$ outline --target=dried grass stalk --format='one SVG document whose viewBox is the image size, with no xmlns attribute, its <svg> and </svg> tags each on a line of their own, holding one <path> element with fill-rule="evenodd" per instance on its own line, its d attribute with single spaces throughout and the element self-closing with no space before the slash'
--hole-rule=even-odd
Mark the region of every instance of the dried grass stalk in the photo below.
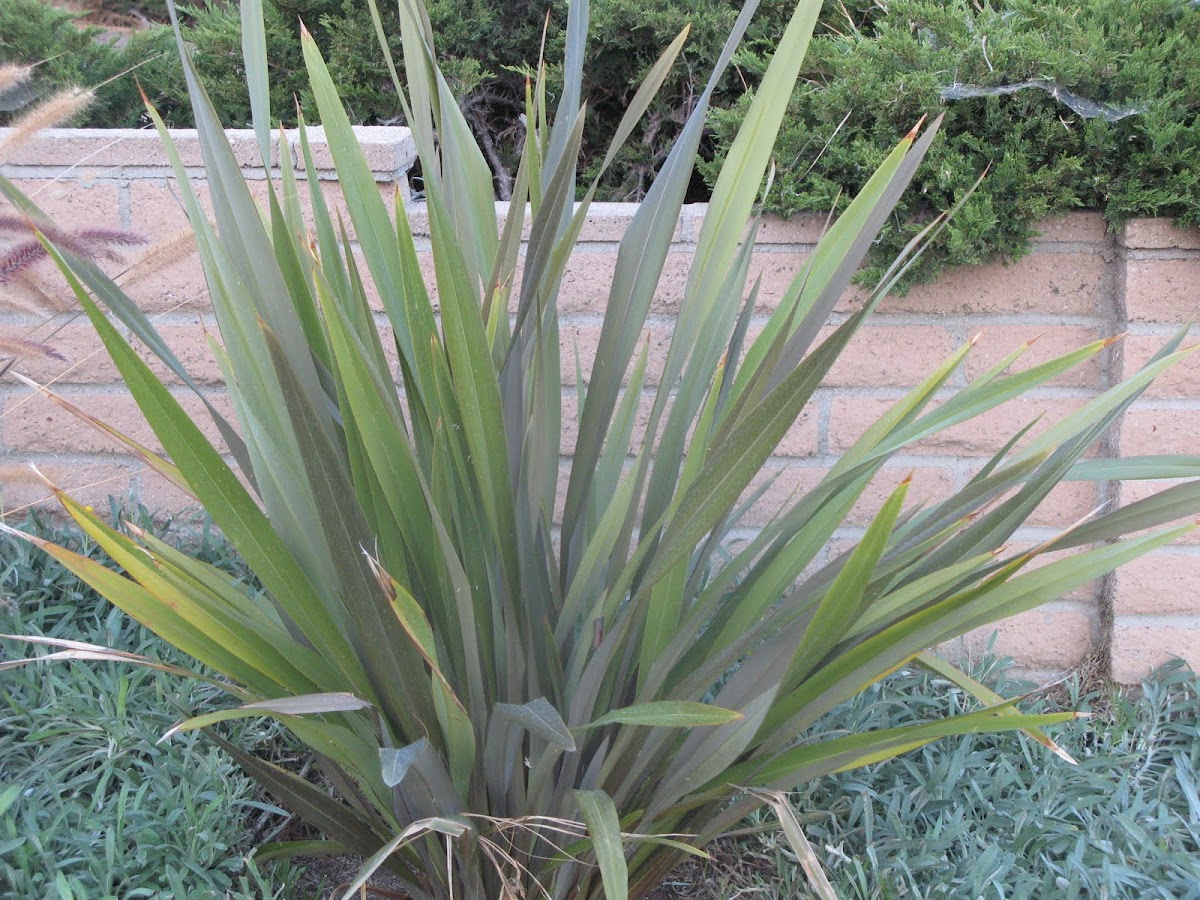
<svg viewBox="0 0 1200 900">
<path fill-rule="evenodd" d="M 102 257 L 114 260 L 121 258 L 113 246 L 132 246 L 146 243 L 145 238 L 133 232 L 115 228 L 94 228 L 71 232 L 66 232 L 46 222 L 38 223 L 13 215 L 0 215 L 0 232 L 33 232 L 37 228 L 54 244 L 79 256 L 90 259 Z M 47 256 L 47 251 L 41 241 L 35 236 L 18 242 L 8 248 L 0 257 L 0 286 L 9 283 L 41 259 Z"/>
<path fill-rule="evenodd" d="M 0 335 L 0 358 L 11 357 L 17 358 L 32 357 L 62 361 L 66 361 L 66 357 L 50 345 L 23 338 L 11 338 Z"/>
<path fill-rule="evenodd" d="M 137 281 L 190 255 L 195 252 L 194 234 L 190 228 L 172 237 L 151 246 L 123 272 L 118 276 L 118 280 L 126 285 Z"/>
<path fill-rule="evenodd" d="M 85 110 L 94 99 L 94 92 L 76 87 L 65 89 L 56 93 L 26 112 L 13 122 L 8 136 L 0 145 L 0 158 L 31 139 L 38 132 L 67 122 Z"/>
<path fill-rule="evenodd" d="M 10 63 L 0 63 L 0 94 L 27 81 L 32 71 L 33 66 L 26 66 Z"/>
<path fill-rule="evenodd" d="M 36 470 L 26 465 L 0 465 L 0 484 L 35 483 L 40 483 L 44 480 Z"/>
<path fill-rule="evenodd" d="M 20 312 L 58 315 L 75 307 L 75 297 L 68 292 L 53 293 L 44 286 L 45 279 L 38 277 L 37 273 L 29 271 L 19 272 L 10 282 L 0 286 L 0 310 L 8 310 Z"/>
</svg>

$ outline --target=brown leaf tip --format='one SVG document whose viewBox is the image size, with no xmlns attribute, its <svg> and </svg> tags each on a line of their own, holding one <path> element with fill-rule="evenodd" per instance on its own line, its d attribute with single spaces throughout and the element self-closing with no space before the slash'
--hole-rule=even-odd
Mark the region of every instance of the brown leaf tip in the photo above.
<svg viewBox="0 0 1200 900">
<path fill-rule="evenodd" d="M 928 115 L 922 115 L 918 121 L 906 136 L 905 140 L 910 141 L 914 141 L 921 129 Z"/>
</svg>

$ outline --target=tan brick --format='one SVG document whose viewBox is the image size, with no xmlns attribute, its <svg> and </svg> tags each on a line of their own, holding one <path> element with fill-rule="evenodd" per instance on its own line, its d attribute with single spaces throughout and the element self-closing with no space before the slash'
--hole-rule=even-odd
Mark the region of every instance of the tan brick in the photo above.
<svg viewBox="0 0 1200 900">
<path fill-rule="evenodd" d="M 1185 623 L 1166 625 L 1143 623 L 1136 618 L 1118 618 L 1114 624 L 1111 653 L 1113 679 L 1119 683 L 1134 684 L 1147 676 L 1155 668 L 1175 658 L 1182 658 L 1194 670 L 1200 670 L 1200 618 L 1192 618 Z"/>
<path fill-rule="evenodd" d="M 153 150 L 161 161 L 147 164 L 158 165 L 164 164 L 156 132 L 137 129 L 81 129 L 55 128 L 40 131 L 30 140 L 5 153 L 5 163 L 16 166 L 74 166 L 84 161 L 90 166 L 135 165 L 139 154 Z"/>
<path fill-rule="evenodd" d="M 1144 397 L 1200 398 L 1200 354 L 1185 359 L 1158 376 L 1145 391 Z M 1126 377 L 1131 377 L 1157 353 L 1167 341 L 1167 335 L 1129 335 L 1123 341 Z M 1185 346 L 1190 342 L 1185 339 Z"/>
<path fill-rule="evenodd" d="M 182 232 L 191 230 L 183 202 L 183 196 L 179 188 L 172 180 L 146 179 L 136 179 L 129 184 L 129 205 L 131 228 L 151 236 L 155 241 L 168 240 Z M 192 187 L 207 215 L 212 216 L 211 200 L 204 182 L 192 182 Z"/>
<path fill-rule="evenodd" d="M 122 445 L 43 396 L 23 395 L 7 399 L 3 422 L 3 438 L 5 446 L 18 452 L 81 453 L 99 453 L 122 452 Z M 133 439 L 147 446 L 156 444 L 156 439 L 130 395 L 126 393 L 81 394 L 64 389 L 62 395 L 88 413 L 121 430 Z"/>
<path fill-rule="evenodd" d="M 884 301 L 881 310 L 951 315 L 966 313 L 990 314 L 1031 312 L 1070 315 L 1094 315 L 1098 312 L 1105 265 L 1098 254 L 1080 253 L 1035 253 L 1007 265 L 1000 262 L 961 268 L 930 283 L 916 286 L 904 297 L 890 297 Z"/>
<path fill-rule="evenodd" d="M 8 281 L 0 284 L 0 311 L 22 315 L 21 322 L 29 327 L 41 326 L 51 315 L 67 312 L 77 307 L 76 297 L 65 279 L 50 260 L 42 258 L 15 275 Z"/>
<path fill-rule="evenodd" d="M 754 254 L 750 264 L 746 287 L 747 295 L 757 279 L 762 278 L 756 307 L 760 311 L 770 311 L 776 309 L 807 258 L 809 254 L 792 252 L 759 252 Z"/>
<path fill-rule="evenodd" d="M 119 380 L 119 375 L 94 328 L 85 320 L 79 320 L 57 327 L 61 320 L 53 320 L 32 329 L 27 325 L 0 325 L 0 338 L 27 340 L 39 343 L 61 355 L 62 360 L 32 353 L 22 356 L 13 369 L 42 384 L 53 381 L 59 384 L 82 383 L 111 383 Z"/>
<path fill-rule="evenodd" d="M 1034 526 L 1065 527 L 1072 525 L 1095 510 L 1098 505 L 1098 486 L 1091 482 L 1060 482 L 1031 514 L 1027 523 Z"/>
<path fill-rule="evenodd" d="M 198 516 L 203 514 L 203 509 L 196 499 L 150 469 L 144 469 L 140 475 L 141 486 L 139 492 L 139 501 L 155 519 L 171 518 L 187 518 L 194 515 Z"/>
<path fill-rule="evenodd" d="M 1022 345 L 1030 341 L 1034 342 L 1013 365 L 1011 372 L 1017 372 L 1038 365 L 1083 347 L 1101 338 L 1100 329 L 1093 326 L 989 326 L 980 333 L 979 339 L 963 365 L 968 378 L 974 378 L 996 365 Z M 1100 385 L 1101 374 L 1100 357 L 1097 355 L 1046 383 L 1052 386 L 1071 386 L 1096 387 Z"/>
<path fill-rule="evenodd" d="M 130 184 L 130 214 L 134 228 L 153 238 L 154 242 L 145 250 L 146 262 L 139 265 L 135 257 L 132 270 L 117 280 L 125 290 L 147 313 L 171 311 L 200 311 L 209 308 L 208 292 L 199 256 L 189 238 L 191 228 L 175 187 L 164 181 L 136 180 Z M 197 194 L 206 211 L 211 215 L 211 203 L 204 185 L 198 185 Z"/>
<path fill-rule="evenodd" d="M 1175 227 L 1172 220 L 1165 218 L 1131 219 L 1123 228 L 1123 242 L 1126 247 L 1137 249 L 1200 249 L 1200 230 L 1193 228 L 1183 229 Z"/>
<path fill-rule="evenodd" d="M 1155 409 L 1135 408 L 1126 413 L 1121 433 L 1121 455 L 1194 454 L 1200 443 L 1200 409 Z"/>
<path fill-rule="evenodd" d="M 1033 239 L 1034 243 L 1058 242 L 1081 243 L 1106 243 L 1108 229 L 1103 213 L 1090 211 L 1076 211 L 1057 217 L 1044 220 L 1035 224 L 1037 234 Z"/>
<path fill-rule="evenodd" d="M 347 236 L 353 241 L 357 239 L 356 229 L 340 183 L 333 181 L 321 181 L 320 186 L 327 210 L 335 230 L 340 235 L 339 220 L 345 227 Z M 310 191 L 304 180 L 297 184 L 297 200 L 307 232 L 302 238 L 310 237 L 315 240 L 315 221 Z M 389 217 L 394 222 L 396 184 L 388 182 L 376 184 Z M 270 210 L 268 181 L 249 181 L 252 195 L 263 210 Z M 278 180 L 275 184 L 276 197 L 282 206 L 284 200 L 282 185 Z"/>
<path fill-rule="evenodd" d="M 110 182 L 84 183 L 68 181 L 14 179 L 13 184 L 28 196 L 59 227 L 67 231 L 89 228 L 121 228 L 121 223 L 118 205 L 117 185 Z"/>
<path fill-rule="evenodd" d="M 937 326 L 891 326 L 883 324 L 887 319 L 880 319 L 878 324 L 864 327 L 853 338 L 823 381 L 823 385 L 834 387 L 882 387 L 913 386 L 920 383 L 954 351 L 956 342 L 947 330 Z M 818 338 L 823 340 L 835 331 L 827 327 Z"/>
<path fill-rule="evenodd" d="M 1041 415 L 1041 420 L 1035 434 L 1077 409 L 1084 401 L 1078 399 L 1016 398 L 987 413 L 939 432 L 907 448 L 904 452 L 983 457 L 993 455 L 1022 428 Z M 893 406 L 896 401 L 870 397 L 836 396 L 833 401 L 830 419 L 829 448 L 833 453 L 847 450 L 859 436 Z"/>
<path fill-rule="evenodd" d="M 2 430 L 4 445 L 11 450 L 21 452 L 115 453 L 124 451 L 123 445 L 43 396 L 36 396 L 25 402 L 25 396 L 10 397 L 6 404 Z M 76 393 L 65 390 L 62 395 L 88 413 L 154 451 L 161 452 L 161 445 L 129 393 Z M 199 398 L 189 394 L 179 398 L 181 405 L 210 441 L 219 440 L 219 433 Z M 227 398 L 218 397 L 212 402 L 228 415 L 230 407 Z"/>
<path fill-rule="evenodd" d="M 1200 615 L 1200 557 L 1169 554 L 1153 554 L 1136 559 L 1120 568 L 1116 574 L 1114 602 L 1114 612 L 1116 616 L 1184 614 Z"/>
<path fill-rule="evenodd" d="M 592 203 L 579 237 L 580 242 L 612 242 L 619 241 L 623 238 L 639 208 L 638 204 L 630 203 Z M 673 241 L 679 241 L 679 226 L 677 222 Z M 531 224 L 531 220 L 527 213 L 526 221 L 527 225 Z"/>
<path fill-rule="evenodd" d="M 211 311 L 211 303 L 201 261 L 197 253 L 193 252 L 166 264 L 137 272 L 136 277 L 122 280 L 122 288 L 141 310 L 149 314 L 169 312 L 189 312 L 202 313 Z"/>
<path fill-rule="evenodd" d="M 579 235 L 579 242 L 584 244 L 618 242 L 622 239 L 638 208 L 637 204 L 623 203 L 592 203 Z M 414 236 L 428 238 L 430 234 L 428 207 L 423 201 L 408 204 L 407 211 L 411 230 Z M 501 234 L 511 211 L 511 202 L 498 200 L 495 204 L 497 234 Z M 532 233 L 532 216 L 530 204 L 526 204 L 522 221 L 521 240 L 528 242 Z M 674 239 L 678 241 L 678 225 Z M 576 203 L 573 209 L 578 210 L 580 204 Z"/>
<path fill-rule="evenodd" d="M 858 501 L 847 517 L 846 525 L 867 527 L 873 520 L 884 503 L 898 487 L 903 478 L 911 475 L 912 479 L 906 498 L 905 509 L 912 509 L 918 505 L 927 507 L 953 496 L 955 485 L 955 475 L 951 470 L 931 467 L 919 467 L 913 468 L 892 464 L 886 465 L 867 487 Z"/>
<path fill-rule="evenodd" d="M 564 314 L 579 313 L 603 314 L 606 310 L 617 259 L 616 252 L 606 251 L 600 252 L 577 252 L 573 254 L 565 269 L 559 292 L 558 303 L 560 312 Z M 514 300 L 519 293 L 518 289 L 514 290 Z M 682 297 L 682 285 L 678 295 Z"/>
<path fill-rule="evenodd" d="M 818 452 L 819 428 L 818 408 L 810 402 L 802 411 L 775 450 L 775 455 L 779 457 L 800 458 L 813 456 Z"/>
<path fill-rule="evenodd" d="M 693 261 L 693 253 L 685 250 L 673 250 L 667 255 L 656 291 L 651 304 L 651 311 L 658 313 L 678 313 L 685 291 Z M 607 284 L 611 283 L 613 269 L 609 271 L 604 292 L 604 299 L 599 311 L 603 311 L 606 305 L 608 290 Z"/>
<path fill-rule="evenodd" d="M 561 408 L 562 419 L 560 441 L 560 452 L 565 456 L 573 453 L 578 437 L 578 396 L 568 394 L 562 397 Z M 644 439 L 654 401 L 652 397 L 644 396 L 639 398 L 632 431 L 630 452 L 638 452 Z M 624 401 L 624 393 L 622 393 L 618 406 Z"/>
<path fill-rule="evenodd" d="M 601 325 L 579 325 L 568 321 L 561 326 L 561 343 L 560 366 L 563 385 L 575 385 L 577 380 L 576 358 L 578 353 L 579 364 L 585 383 L 589 383 L 593 373 L 593 366 L 601 332 Z M 627 384 L 633 367 L 641 351 L 642 342 L 649 345 L 645 379 L 646 386 L 659 385 L 670 345 L 672 329 L 656 326 L 645 328 L 643 338 L 638 344 L 622 378 L 622 383 Z"/>
<path fill-rule="evenodd" d="M 1098 616 L 1087 612 L 1073 610 L 1035 609 L 976 629 L 964 636 L 965 650 L 976 658 L 987 652 L 990 646 L 993 655 L 1012 658 L 1018 665 L 1034 668 L 1070 669 L 1082 663 L 1092 651 L 1099 632 Z"/>
<path fill-rule="evenodd" d="M 80 503 L 93 506 L 98 512 L 107 513 L 109 496 L 126 498 L 130 496 L 137 466 L 123 461 L 68 462 L 40 459 L 36 463 L 39 471 Z M 0 457 L 0 503 L 5 517 L 11 517 L 10 523 L 24 519 L 25 510 L 32 506 L 51 511 L 61 512 L 62 508 L 51 492 L 31 473 L 25 474 L 27 468 L 21 460 L 11 457 Z"/>
<path fill-rule="evenodd" d="M 200 384 L 219 384 L 224 382 L 224 377 L 208 343 L 210 335 L 221 344 L 214 317 L 196 315 L 193 324 L 159 325 L 156 330 L 182 364 L 193 380 Z M 152 352 L 138 342 L 137 346 L 140 354 L 149 364 L 157 376 L 166 383 L 180 383 L 180 379 Z"/>
<path fill-rule="evenodd" d="M 578 252 L 572 256 L 565 272 L 559 298 L 559 309 L 563 314 L 582 313 L 602 314 L 607 306 L 617 259 L 615 252 Z M 757 273 L 764 274 L 758 307 L 760 311 L 772 309 L 777 303 L 803 257 L 799 254 L 766 253 L 755 256 L 747 286 L 748 292 Z M 660 314 L 677 314 L 685 292 L 692 263 L 691 251 L 679 249 L 668 253 L 660 280 L 651 304 L 651 311 Z"/>
<path fill-rule="evenodd" d="M 1159 322 L 1182 323 L 1200 316 L 1200 258 L 1167 260 L 1155 259 L 1128 260 L 1126 268 L 1126 306 L 1130 322 Z"/>
</svg>

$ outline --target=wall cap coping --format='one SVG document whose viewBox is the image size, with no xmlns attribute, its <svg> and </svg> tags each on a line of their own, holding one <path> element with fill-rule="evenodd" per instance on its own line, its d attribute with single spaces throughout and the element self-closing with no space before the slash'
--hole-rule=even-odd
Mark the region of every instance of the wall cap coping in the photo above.
<svg viewBox="0 0 1200 900">
<path fill-rule="evenodd" d="M 9 153 L 3 161 L 5 167 L 54 166 L 77 166 L 89 170 L 100 168 L 162 168 L 170 165 L 154 129 L 45 129 Z M 355 126 L 354 131 L 373 174 L 391 179 L 404 175 L 417 159 L 416 146 L 409 129 L 401 126 Z M 239 164 L 244 168 L 261 168 L 256 138 L 253 129 L 227 129 L 226 133 Z M 185 167 L 203 166 L 200 140 L 196 129 L 168 129 Z M 318 170 L 333 169 L 333 158 L 322 126 L 308 126 L 307 132 L 314 163 Z M 289 156 L 294 167 L 302 168 L 298 129 L 286 131 Z M 279 165 L 279 136 L 276 131 L 271 138 L 272 165 Z M 0 129 L 0 145 L 13 129 Z"/>
</svg>

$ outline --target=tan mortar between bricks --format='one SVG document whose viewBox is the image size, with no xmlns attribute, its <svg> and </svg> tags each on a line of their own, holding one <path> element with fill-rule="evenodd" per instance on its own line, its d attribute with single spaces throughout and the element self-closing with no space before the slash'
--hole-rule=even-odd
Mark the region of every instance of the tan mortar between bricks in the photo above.
<svg viewBox="0 0 1200 900">
<path fill-rule="evenodd" d="M 814 484 L 866 425 L 969 338 L 982 335 L 952 386 L 959 387 L 1027 340 L 1039 338 L 1019 365 L 1036 364 L 1089 341 L 1127 332 L 1122 352 L 1110 352 L 1001 410 L 983 428 L 960 428 L 889 463 L 849 517 L 835 548 L 849 546 L 899 480 L 913 471 L 912 501 L 935 500 L 961 487 L 1006 437 L 1041 413 L 1046 423 L 1068 413 L 1147 360 L 1181 323 L 1200 314 L 1200 232 L 1175 229 L 1166 219 L 1135 220 L 1113 235 L 1099 214 L 1082 211 L 1044 222 L 1027 258 L 963 269 L 887 302 L 855 339 L 755 485 L 772 483 L 751 511 L 750 524 L 762 524 L 791 495 Z M 977 655 L 995 634 L 995 649 L 1038 673 L 1070 668 L 1104 645 L 1110 646 L 1113 675 L 1132 681 L 1173 653 L 1200 665 L 1200 540 L 1196 537 L 1134 564 L 1105 586 L 1094 585 L 1050 606 L 983 629 L 956 643 L 959 651 Z M 126 227 L 158 242 L 186 231 L 186 221 L 157 138 L 149 132 L 49 131 L 1 168 L 64 226 Z M 0 409 L 11 410 L 0 423 L 0 467 L 28 461 L 99 509 L 112 492 L 174 515 L 187 507 L 186 498 L 73 418 L 8 380 L 0 384 Z M 55 381 L 68 397 L 155 445 L 88 325 L 68 315 L 49 318 L 29 308 L 39 301 L 17 286 L 0 298 L 0 336 L 46 340 L 68 360 L 24 360 L 17 368 L 40 382 Z M 636 207 L 624 204 L 594 204 L 561 289 L 565 422 L 576 404 L 576 348 L 586 382 L 595 353 L 617 249 Z M 193 252 L 156 271 L 128 273 L 128 287 L 208 394 L 228 408 L 206 338 L 215 330 L 201 270 Z M 1126 419 L 1117 446 L 1126 453 L 1190 452 L 1200 445 L 1200 362 L 1194 357 L 1153 386 Z M 821 235 L 823 219 L 802 216 L 763 222 L 751 276 L 763 279 L 752 334 L 756 333 Z M 645 331 L 649 352 L 647 385 L 657 386 L 706 207 L 685 207 Z M 420 247 L 427 247 L 428 227 L 423 208 L 409 198 L 407 173 L 416 152 L 405 129 L 362 129 L 359 135 L 385 202 L 401 194 Z M 1065 484 L 1052 493 L 1027 536 L 1033 541 L 1079 518 L 1104 499 L 1093 485 Z M 345 210 L 322 133 L 313 130 L 313 152 L 327 200 L 334 209 Z M 6 511 L 45 499 L 45 490 L 25 477 L 0 485 Z M 174 133 L 184 164 L 197 176 L 203 159 L 194 132 Z M 258 149 L 251 131 L 232 133 L 235 154 L 243 166 L 253 166 Z M 154 363 L 199 422 L 212 433 L 199 401 Z M 65 286 L 44 266 L 38 284 L 65 305 Z M 1124 488 L 1124 500 L 1135 500 L 1163 486 L 1138 484 Z M 254 196 L 265 197 L 262 170 L 246 169 Z M 296 138 L 289 134 L 282 158 L 296 165 Z M 423 249 L 420 262 L 427 281 L 432 279 L 432 260 Z M 575 445 L 570 424 L 561 442 L 564 455 Z M 1112 634 L 1105 633 L 1105 608 L 1115 613 Z M 836 314 L 852 309 L 856 294 L 851 291 Z M 193 181 L 202 203 L 207 204 L 206 185 Z M 272 161 L 280 160 L 279 141 L 272 138 Z"/>
</svg>

